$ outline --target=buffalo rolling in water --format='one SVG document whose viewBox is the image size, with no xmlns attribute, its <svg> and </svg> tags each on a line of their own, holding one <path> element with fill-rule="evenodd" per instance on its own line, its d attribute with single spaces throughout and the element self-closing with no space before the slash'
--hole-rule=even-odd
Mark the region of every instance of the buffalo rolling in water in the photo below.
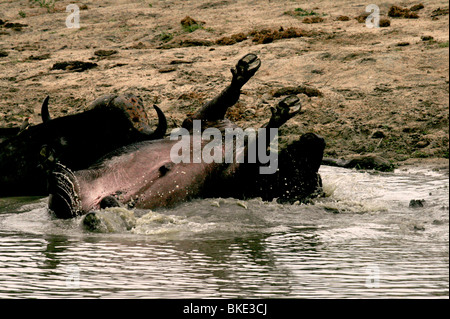
<svg viewBox="0 0 450 319">
<path fill-rule="evenodd" d="M 51 120 L 48 110 L 48 96 L 44 101 L 41 112 L 43 123 L 35 126 L 25 126 L 21 129 L 0 129 L 0 138 L 7 139 L 0 142 L 0 196 L 49 195 L 49 208 L 58 218 L 70 218 L 108 207 L 123 206 L 150 209 L 169 207 L 194 198 L 231 197 L 242 199 L 260 197 L 264 200 L 276 200 L 281 203 L 293 203 L 297 201 L 305 201 L 322 193 L 321 180 L 318 171 L 322 160 L 325 143 L 322 138 L 312 133 L 305 134 L 278 153 L 276 159 L 276 170 L 270 174 L 261 174 L 261 167 L 267 166 L 267 162 L 255 161 L 173 162 L 171 153 L 175 146 L 181 145 L 193 156 L 195 124 L 200 122 L 202 131 L 213 128 L 218 129 L 220 138 L 225 140 L 227 129 L 239 128 L 225 117 L 226 111 L 238 101 L 241 88 L 254 75 L 261 65 L 259 58 L 252 53 L 241 58 L 232 70 L 232 82 L 220 94 L 183 122 L 182 128 L 190 134 L 179 141 L 164 137 L 167 127 L 166 119 L 160 109 L 155 106 L 159 121 L 158 127 L 154 132 L 150 129 L 142 100 L 130 94 L 122 96 L 108 95 L 97 99 L 86 112 Z M 267 130 L 277 129 L 300 111 L 300 100 L 295 96 L 289 96 L 274 106 L 269 122 L 263 128 Z M 242 154 L 247 159 L 251 150 L 266 154 L 271 140 L 269 134 L 258 134 L 256 139 L 247 139 Z M 199 146 L 204 150 L 207 143 L 202 139 Z"/>
<path fill-rule="evenodd" d="M 49 207 L 59 218 L 70 218 L 103 208 L 126 205 L 137 208 L 152 209 L 163 207 L 170 207 L 193 198 L 226 197 L 244 198 L 259 197 L 267 201 L 277 198 L 279 202 L 289 202 L 302 201 L 321 192 L 321 181 L 318 171 L 322 159 L 325 142 L 321 137 L 308 132 L 278 154 L 278 170 L 273 174 L 259 174 L 262 163 L 233 162 L 229 163 L 206 162 L 194 163 L 174 163 L 171 158 L 171 151 L 178 142 L 169 138 L 135 143 L 117 149 L 86 169 L 74 171 L 59 162 L 54 163 L 49 176 Z M 232 82 L 215 98 L 206 104 L 195 114 L 184 121 L 182 126 L 191 132 L 187 146 L 192 154 L 192 130 L 195 119 L 201 121 L 202 129 L 216 128 L 223 132 L 228 128 L 236 128 L 235 124 L 224 118 L 226 111 L 238 101 L 242 86 L 254 75 L 261 65 L 259 58 L 253 54 L 248 54 L 242 58 L 232 70 Z M 300 102 L 296 96 L 289 96 L 280 102 L 272 111 L 271 117 L 264 129 L 278 128 L 300 111 Z M 249 141 L 245 147 L 245 155 L 253 142 L 261 145 L 257 139 L 264 138 L 264 151 L 267 151 L 270 140 L 266 137 L 258 136 L 256 140 Z M 203 148 L 206 141 L 202 141 Z"/>
</svg>

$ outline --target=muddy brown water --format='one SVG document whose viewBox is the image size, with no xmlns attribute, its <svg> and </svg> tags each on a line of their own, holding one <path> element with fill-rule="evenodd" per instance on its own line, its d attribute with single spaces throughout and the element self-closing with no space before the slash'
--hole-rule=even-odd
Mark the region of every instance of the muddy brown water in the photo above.
<svg viewBox="0 0 450 319">
<path fill-rule="evenodd" d="M 189 202 L 170 210 L 145 211 L 112 210 L 103 215 L 133 218 L 134 228 L 126 230 L 112 218 L 105 217 L 105 233 L 92 233 L 82 228 L 82 219 L 58 220 L 49 215 L 46 208 L 47 198 L 0 198 L 0 298 L 275 298 L 411 298 L 415 297 L 448 298 L 449 286 L 449 193 L 448 168 L 411 167 L 390 173 L 376 173 L 323 166 L 321 172 L 328 197 L 317 200 L 314 205 L 281 205 L 258 200 L 212 199 Z M 408 207 L 411 199 L 424 200 L 423 207 Z"/>
</svg>

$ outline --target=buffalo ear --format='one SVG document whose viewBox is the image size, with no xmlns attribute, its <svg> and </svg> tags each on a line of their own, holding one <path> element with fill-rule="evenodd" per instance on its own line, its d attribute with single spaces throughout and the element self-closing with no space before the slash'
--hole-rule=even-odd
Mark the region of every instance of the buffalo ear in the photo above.
<svg viewBox="0 0 450 319">
<path fill-rule="evenodd" d="M 44 100 L 41 109 L 41 115 L 43 123 L 46 123 L 52 120 L 51 119 L 49 112 L 48 107 L 49 96 L 47 96 Z"/>
</svg>

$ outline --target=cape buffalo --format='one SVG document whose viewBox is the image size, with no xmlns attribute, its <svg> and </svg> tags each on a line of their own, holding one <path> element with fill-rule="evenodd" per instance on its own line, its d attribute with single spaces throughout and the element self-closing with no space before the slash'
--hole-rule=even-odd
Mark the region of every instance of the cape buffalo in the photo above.
<svg viewBox="0 0 450 319">
<path fill-rule="evenodd" d="M 253 54 L 248 54 L 242 58 L 232 70 L 232 82 L 215 98 L 206 104 L 196 113 L 184 121 L 182 126 L 184 130 L 189 132 L 188 138 L 183 134 L 180 139 L 162 139 L 136 143 L 117 149 L 87 169 L 75 171 L 60 162 L 55 163 L 49 176 L 49 207 L 58 218 L 69 218 L 88 213 L 93 210 L 114 206 L 125 205 L 139 208 L 152 209 L 172 206 L 189 199 L 216 196 L 229 196 L 241 198 L 260 197 L 266 200 L 277 198 L 281 202 L 302 201 L 321 192 L 321 182 L 318 170 L 322 159 L 325 142 L 321 137 L 311 133 L 305 134 L 277 155 L 276 170 L 270 174 L 261 174 L 261 167 L 274 164 L 259 160 L 239 162 L 235 160 L 231 162 L 223 161 L 195 161 L 195 145 L 196 128 L 200 124 L 202 133 L 211 128 L 218 129 L 225 140 L 227 131 L 238 126 L 225 118 L 226 111 L 238 101 L 241 87 L 254 75 L 261 65 L 259 58 Z M 299 113 L 301 101 L 295 96 L 289 96 L 280 102 L 272 111 L 271 117 L 264 129 L 277 129 L 293 116 Z M 257 138 L 247 140 L 243 149 L 239 150 L 247 160 L 251 155 L 249 150 L 255 150 L 260 154 L 267 151 L 271 136 L 258 131 Z M 187 161 L 174 161 L 174 150 L 188 150 L 190 155 Z M 200 152 L 208 146 L 208 140 L 200 140 Z M 225 143 L 220 146 L 224 151 Z"/>
</svg>

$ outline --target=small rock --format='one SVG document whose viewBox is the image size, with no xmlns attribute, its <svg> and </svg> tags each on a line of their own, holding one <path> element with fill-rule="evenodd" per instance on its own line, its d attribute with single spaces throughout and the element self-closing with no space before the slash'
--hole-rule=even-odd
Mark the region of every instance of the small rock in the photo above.
<svg viewBox="0 0 450 319">
<path fill-rule="evenodd" d="M 6 57 L 10 54 L 8 52 L 4 51 L 0 51 L 0 57 Z"/>
<path fill-rule="evenodd" d="M 157 71 L 160 73 L 168 73 L 176 71 L 176 68 L 174 67 L 165 67 L 167 68 L 162 68 Z"/>
<path fill-rule="evenodd" d="M 359 63 L 367 63 L 376 62 L 377 60 L 375 58 L 371 57 L 364 57 L 366 58 L 361 58 L 363 59 L 359 60 Z"/>
<path fill-rule="evenodd" d="M 102 50 L 98 50 L 94 52 L 94 55 L 101 57 L 105 57 L 113 55 L 119 52 L 116 50 L 104 50 L 100 49 Z"/>
<path fill-rule="evenodd" d="M 307 17 L 303 19 L 302 23 L 308 24 L 319 23 L 324 21 L 324 19 L 320 17 L 315 16 L 313 17 Z"/>
<path fill-rule="evenodd" d="M 243 33 L 236 33 L 238 34 L 234 34 L 230 37 L 233 39 L 237 42 L 241 42 L 247 39 L 247 35 Z"/>
<path fill-rule="evenodd" d="M 434 37 L 432 36 L 422 36 L 421 39 L 423 41 L 430 41 L 434 39 Z"/>
<path fill-rule="evenodd" d="M 50 58 L 50 54 L 48 52 L 47 54 L 37 55 L 38 56 L 30 55 L 28 58 L 28 60 L 37 60 L 37 61 L 49 59 Z"/>
<path fill-rule="evenodd" d="M 7 22 L 3 24 L 4 29 L 5 28 L 9 28 L 12 29 L 16 31 L 22 31 L 20 30 L 24 27 L 26 27 L 29 25 L 19 23 L 15 23 Z"/>
<path fill-rule="evenodd" d="M 378 85 L 374 88 L 374 91 L 381 92 L 392 92 L 392 89 L 389 84 L 386 84 L 382 83 Z"/>
<path fill-rule="evenodd" d="M 130 49 L 143 49 L 147 48 L 147 45 L 143 44 L 145 43 L 139 42 L 137 43 L 133 44 L 127 48 Z"/>
<path fill-rule="evenodd" d="M 379 25 L 381 27 L 389 27 L 391 24 L 390 20 L 386 18 L 382 18 L 381 20 L 380 18 Z"/>
<path fill-rule="evenodd" d="M 371 137 L 375 139 L 382 138 L 386 137 L 385 133 L 383 131 L 379 130 L 379 131 L 374 132 Z"/>
<path fill-rule="evenodd" d="M 242 33 L 238 33 L 230 36 L 225 36 L 215 41 L 216 44 L 221 45 L 233 45 L 237 43 L 241 42 L 247 39 L 248 36 L 246 34 Z"/>
<path fill-rule="evenodd" d="M 403 128 L 402 132 L 407 133 L 413 133 L 417 131 L 419 129 L 416 127 L 407 127 Z"/>
<path fill-rule="evenodd" d="M 209 46 L 213 45 L 213 42 L 208 40 L 198 39 L 187 39 L 185 40 L 181 40 L 179 44 L 179 47 L 187 47 L 204 46 Z"/>
<path fill-rule="evenodd" d="M 412 19 L 416 19 L 420 17 L 415 12 L 411 12 L 410 10 L 406 8 L 402 8 L 394 5 L 389 9 L 388 16 L 391 17 L 407 18 Z"/>
<path fill-rule="evenodd" d="M 216 41 L 215 43 L 219 45 L 232 45 L 237 43 L 237 41 L 230 37 L 225 37 L 227 36 L 223 37 L 217 40 Z"/>
<path fill-rule="evenodd" d="M 187 16 L 180 21 L 180 22 L 182 26 L 191 26 L 197 24 L 196 20 L 195 20 L 192 18 L 188 16 Z"/>
<path fill-rule="evenodd" d="M 419 141 L 416 145 L 417 148 L 423 148 L 427 147 L 430 143 L 429 141 Z"/>
<path fill-rule="evenodd" d="M 448 15 L 449 13 L 449 8 L 445 8 L 443 9 L 439 8 L 434 10 L 433 10 L 431 14 L 431 17 L 434 18 L 441 15 Z"/>
<path fill-rule="evenodd" d="M 286 95 L 299 94 L 304 94 L 310 97 L 319 97 L 323 96 L 323 93 L 317 89 L 313 87 L 302 85 L 295 87 L 287 87 L 279 89 L 272 93 L 273 97 L 278 97 Z"/>
<path fill-rule="evenodd" d="M 355 19 L 360 23 L 365 23 L 366 20 L 370 14 L 368 13 L 362 13 L 362 14 L 356 17 Z"/>
<path fill-rule="evenodd" d="M 180 21 L 180 22 L 183 27 L 188 27 L 196 25 L 201 25 L 205 24 L 205 22 L 199 21 L 194 20 L 194 19 L 189 16 L 187 16 Z"/>
<path fill-rule="evenodd" d="M 60 62 L 56 63 L 52 66 L 51 70 L 70 70 L 78 72 L 81 72 L 98 66 L 98 64 L 90 62 L 74 61 L 69 61 L 65 62 Z"/>
<path fill-rule="evenodd" d="M 418 200 L 412 199 L 409 204 L 409 207 L 414 208 L 424 207 L 424 204 L 425 200 L 421 199 L 423 200 Z"/>
<path fill-rule="evenodd" d="M 340 21 L 349 21 L 350 19 L 349 17 L 344 15 L 341 15 L 337 17 L 337 20 Z"/>
<path fill-rule="evenodd" d="M 118 63 L 114 64 L 108 67 L 111 69 L 116 67 L 120 67 L 128 65 L 129 64 L 123 63 Z"/>
<path fill-rule="evenodd" d="M 332 54 L 328 52 L 326 52 L 319 54 L 318 57 L 319 58 L 323 60 L 330 59 L 334 58 L 333 57 Z"/>
<path fill-rule="evenodd" d="M 414 5 L 410 8 L 410 11 L 418 11 L 424 8 L 424 5 L 421 3 Z"/>
<path fill-rule="evenodd" d="M 406 9 L 401 8 L 397 6 L 391 6 L 389 10 L 388 15 L 390 17 L 402 17 Z"/>
<path fill-rule="evenodd" d="M 172 65 L 183 64 L 190 64 L 194 63 L 193 61 L 183 60 L 173 60 L 168 64 Z"/>
</svg>

